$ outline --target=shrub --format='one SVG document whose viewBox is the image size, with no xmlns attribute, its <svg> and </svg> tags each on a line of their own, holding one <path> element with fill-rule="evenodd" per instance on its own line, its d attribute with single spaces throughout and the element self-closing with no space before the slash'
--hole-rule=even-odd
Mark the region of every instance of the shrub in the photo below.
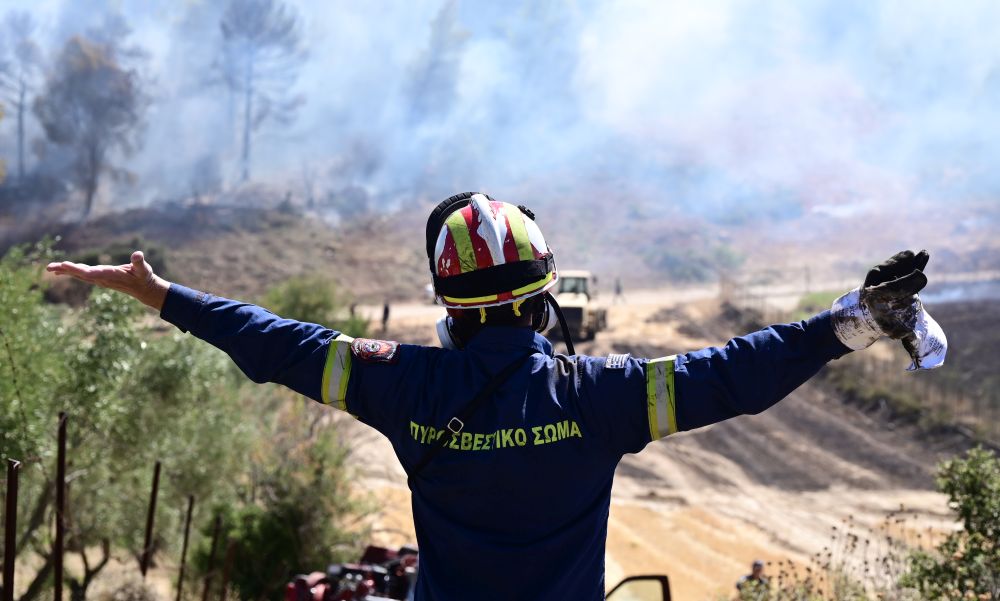
<svg viewBox="0 0 1000 601">
<path fill-rule="evenodd" d="M 354 473 L 347 461 L 348 453 L 335 422 L 329 421 L 327 411 L 318 405 L 291 402 L 292 393 L 283 392 L 276 411 L 267 414 L 273 417 L 261 421 L 256 446 L 248 458 L 253 468 L 253 476 L 242 491 L 244 502 L 241 506 L 219 506 L 215 512 L 223 519 L 214 568 L 219 570 L 228 543 L 235 545 L 231 576 L 232 588 L 243 599 L 281 599 L 285 585 L 295 574 L 325 569 L 330 563 L 356 559 L 369 533 L 354 524 L 367 512 L 367 503 L 353 492 Z M 206 529 L 202 545 L 195 550 L 194 566 L 202 575 L 207 571 L 211 532 Z"/>
<path fill-rule="evenodd" d="M 366 321 L 350 314 L 349 308 L 353 301 L 339 292 L 335 284 L 331 280 L 318 276 L 300 276 L 291 278 L 269 290 L 262 304 L 279 316 L 306 322 L 321 324 L 354 337 L 365 337 L 368 326 Z"/>
<path fill-rule="evenodd" d="M 926 599 L 933 601 L 947 599 L 975 599 L 979 601 L 1000 601 L 1000 460 L 990 451 L 977 448 L 970 451 L 963 457 L 944 462 L 938 472 L 938 488 L 948 496 L 950 508 L 957 513 L 962 525 L 962 529 L 948 535 L 934 553 L 918 552 L 911 557 L 911 570 L 903 579 L 904 583 L 919 589 Z"/>
</svg>

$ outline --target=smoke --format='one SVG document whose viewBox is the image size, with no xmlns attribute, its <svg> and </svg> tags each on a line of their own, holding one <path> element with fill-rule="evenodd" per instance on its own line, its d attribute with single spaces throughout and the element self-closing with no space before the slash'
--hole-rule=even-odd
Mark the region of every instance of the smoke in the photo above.
<svg viewBox="0 0 1000 601">
<path fill-rule="evenodd" d="M 1000 19 L 1000 3 L 984 0 L 948 5 L 933 0 L 769 3 L 737 0 L 703 3 L 653 1 L 595 2 L 587 0 L 509 3 L 427 0 L 404 3 L 288 0 L 301 19 L 309 59 L 302 65 L 294 91 L 306 99 L 294 124 L 262 128 L 254 143 L 254 178 L 278 183 L 302 195 L 303 173 L 309 173 L 311 196 L 335 195 L 341 190 L 360 190 L 384 202 L 479 188 L 499 194 L 532 186 L 540 198 L 559 198 L 594 180 L 655 195 L 648 202 L 720 221 L 797 215 L 804 211 L 901 203 L 995 199 L 1000 184 L 1000 40 L 991 30 Z M 224 89 L 210 85 L 208 73 L 219 52 L 219 21 L 225 2 L 4 0 L 4 7 L 31 9 L 48 28 L 49 48 L 109 13 L 119 13 L 133 29 L 131 40 L 147 49 L 152 98 L 144 149 L 128 166 L 140 175 L 130 197 L 144 202 L 187 195 L 206 181 L 232 184 L 237 178 L 238 107 Z M 11 125 L 4 122 L 0 134 L 8 139 Z"/>
<path fill-rule="evenodd" d="M 997 153 L 1000 47 L 987 25 L 1000 15 L 1000 6 L 986 2 L 965 4 L 953 12 L 934 2 L 845 3 L 833 2 L 774 4 L 731 2 L 722 11 L 715 5 L 680 6 L 661 3 L 599 9 L 582 38 L 584 55 L 578 81 L 594 93 L 587 96 L 587 116 L 636 143 L 650 145 L 664 166 L 689 164 L 751 190 L 784 192 L 807 202 L 893 202 L 926 195 L 994 196 L 998 181 L 988 167 Z"/>
</svg>

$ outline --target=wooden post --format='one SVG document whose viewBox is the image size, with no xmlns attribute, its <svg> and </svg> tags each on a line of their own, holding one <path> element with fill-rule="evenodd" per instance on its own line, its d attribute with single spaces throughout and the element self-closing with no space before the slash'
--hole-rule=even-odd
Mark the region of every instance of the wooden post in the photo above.
<svg viewBox="0 0 1000 601">
<path fill-rule="evenodd" d="M 177 587 L 176 601 L 181 601 L 186 563 L 186 555 L 188 548 L 189 537 L 194 501 L 194 495 L 188 496 L 188 505 L 185 524 L 179 573 Z"/>
<path fill-rule="evenodd" d="M 58 420 L 56 483 L 55 530 L 55 538 L 53 551 L 54 593 L 54 601 L 62 601 L 63 578 L 64 572 L 64 546 L 66 521 L 65 516 L 66 498 L 65 494 L 66 482 L 65 468 L 66 460 L 67 415 L 60 411 Z"/>
<path fill-rule="evenodd" d="M 157 461 L 154 468 L 154 473 L 150 501 L 148 509 L 145 533 L 145 537 L 140 560 L 140 568 L 143 580 L 147 573 L 151 552 L 154 521 L 156 504 L 158 492 L 161 463 Z"/>
<path fill-rule="evenodd" d="M 3 601 L 13 601 L 15 556 L 16 542 L 16 527 L 18 492 L 18 478 L 21 465 L 19 461 L 8 458 L 7 463 L 6 499 L 4 519 L 4 550 L 3 573 Z"/>
</svg>

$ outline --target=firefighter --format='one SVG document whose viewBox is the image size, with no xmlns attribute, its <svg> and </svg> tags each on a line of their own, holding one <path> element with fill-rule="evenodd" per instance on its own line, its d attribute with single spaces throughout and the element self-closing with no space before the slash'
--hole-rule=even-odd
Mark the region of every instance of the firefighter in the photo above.
<svg viewBox="0 0 1000 601">
<path fill-rule="evenodd" d="M 764 574 L 764 562 L 758 559 L 753 561 L 750 573 L 743 576 L 737 581 L 736 586 L 738 593 L 738 598 L 749 597 L 755 593 L 764 596 L 769 584 L 769 580 Z"/>
<path fill-rule="evenodd" d="M 870 271 L 862 286 L 838 300 L 833 309 L 801 322 L 774 326 L 731 340 L 723 346 L 650 360 L 617 353 L 604 357 L 557 354 L 540 332 L 560 311 L 548 291 L 559 281 L 554 257 L 529 209 L 468 192 L 445 200 L 431 213 L 426 230 L 426 249 L 435 292 L 448 313 L 437 325 L 443 348 L 352 338 L 319 325 L 284 319 L 256 306 L 208 294 L 160 279 L 138 251 L 127 266 L 90 266 L 66 262 L 49 264 L 48 270 L 125 292 L 160 312 L 161 318 L 221 349 L 255 382 L 276 382 L 354 416 L 387 436 L 408 476 L 421 565 L 414 594 L 417 601 L 484 599 L 598 600 L 604 598 L 604 557 L 613 473 L 621 458 L 674 433 L 765 410 L 818 372 L 823 365 L 888 334 L 907 341 L 917 367 L 937 356 L 924 351 L 927 335 L 916 327 L 927 253 L 903 252 Z"/>
</svg>

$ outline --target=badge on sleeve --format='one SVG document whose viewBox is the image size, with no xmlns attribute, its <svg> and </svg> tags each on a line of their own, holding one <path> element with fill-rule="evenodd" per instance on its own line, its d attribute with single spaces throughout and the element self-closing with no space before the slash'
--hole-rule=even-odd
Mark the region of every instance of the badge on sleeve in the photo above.
<svg viewBox="0 0 1000 601">
<path fill-rule="evenodd" d="M 353 356 L 362 361 L 371 362 L 393 363 L 397 359 L 398 343 L 394 341 L 389 341 L 360 338 L 356 338 L 351 345 L 351 349 Z"/>
<path fill-rule="evenodd" d="M 605 363 L 605 369 L 623 369 L 630 355 L 628 352 L 624 354 L 609 354 Z"/>
</svg>

